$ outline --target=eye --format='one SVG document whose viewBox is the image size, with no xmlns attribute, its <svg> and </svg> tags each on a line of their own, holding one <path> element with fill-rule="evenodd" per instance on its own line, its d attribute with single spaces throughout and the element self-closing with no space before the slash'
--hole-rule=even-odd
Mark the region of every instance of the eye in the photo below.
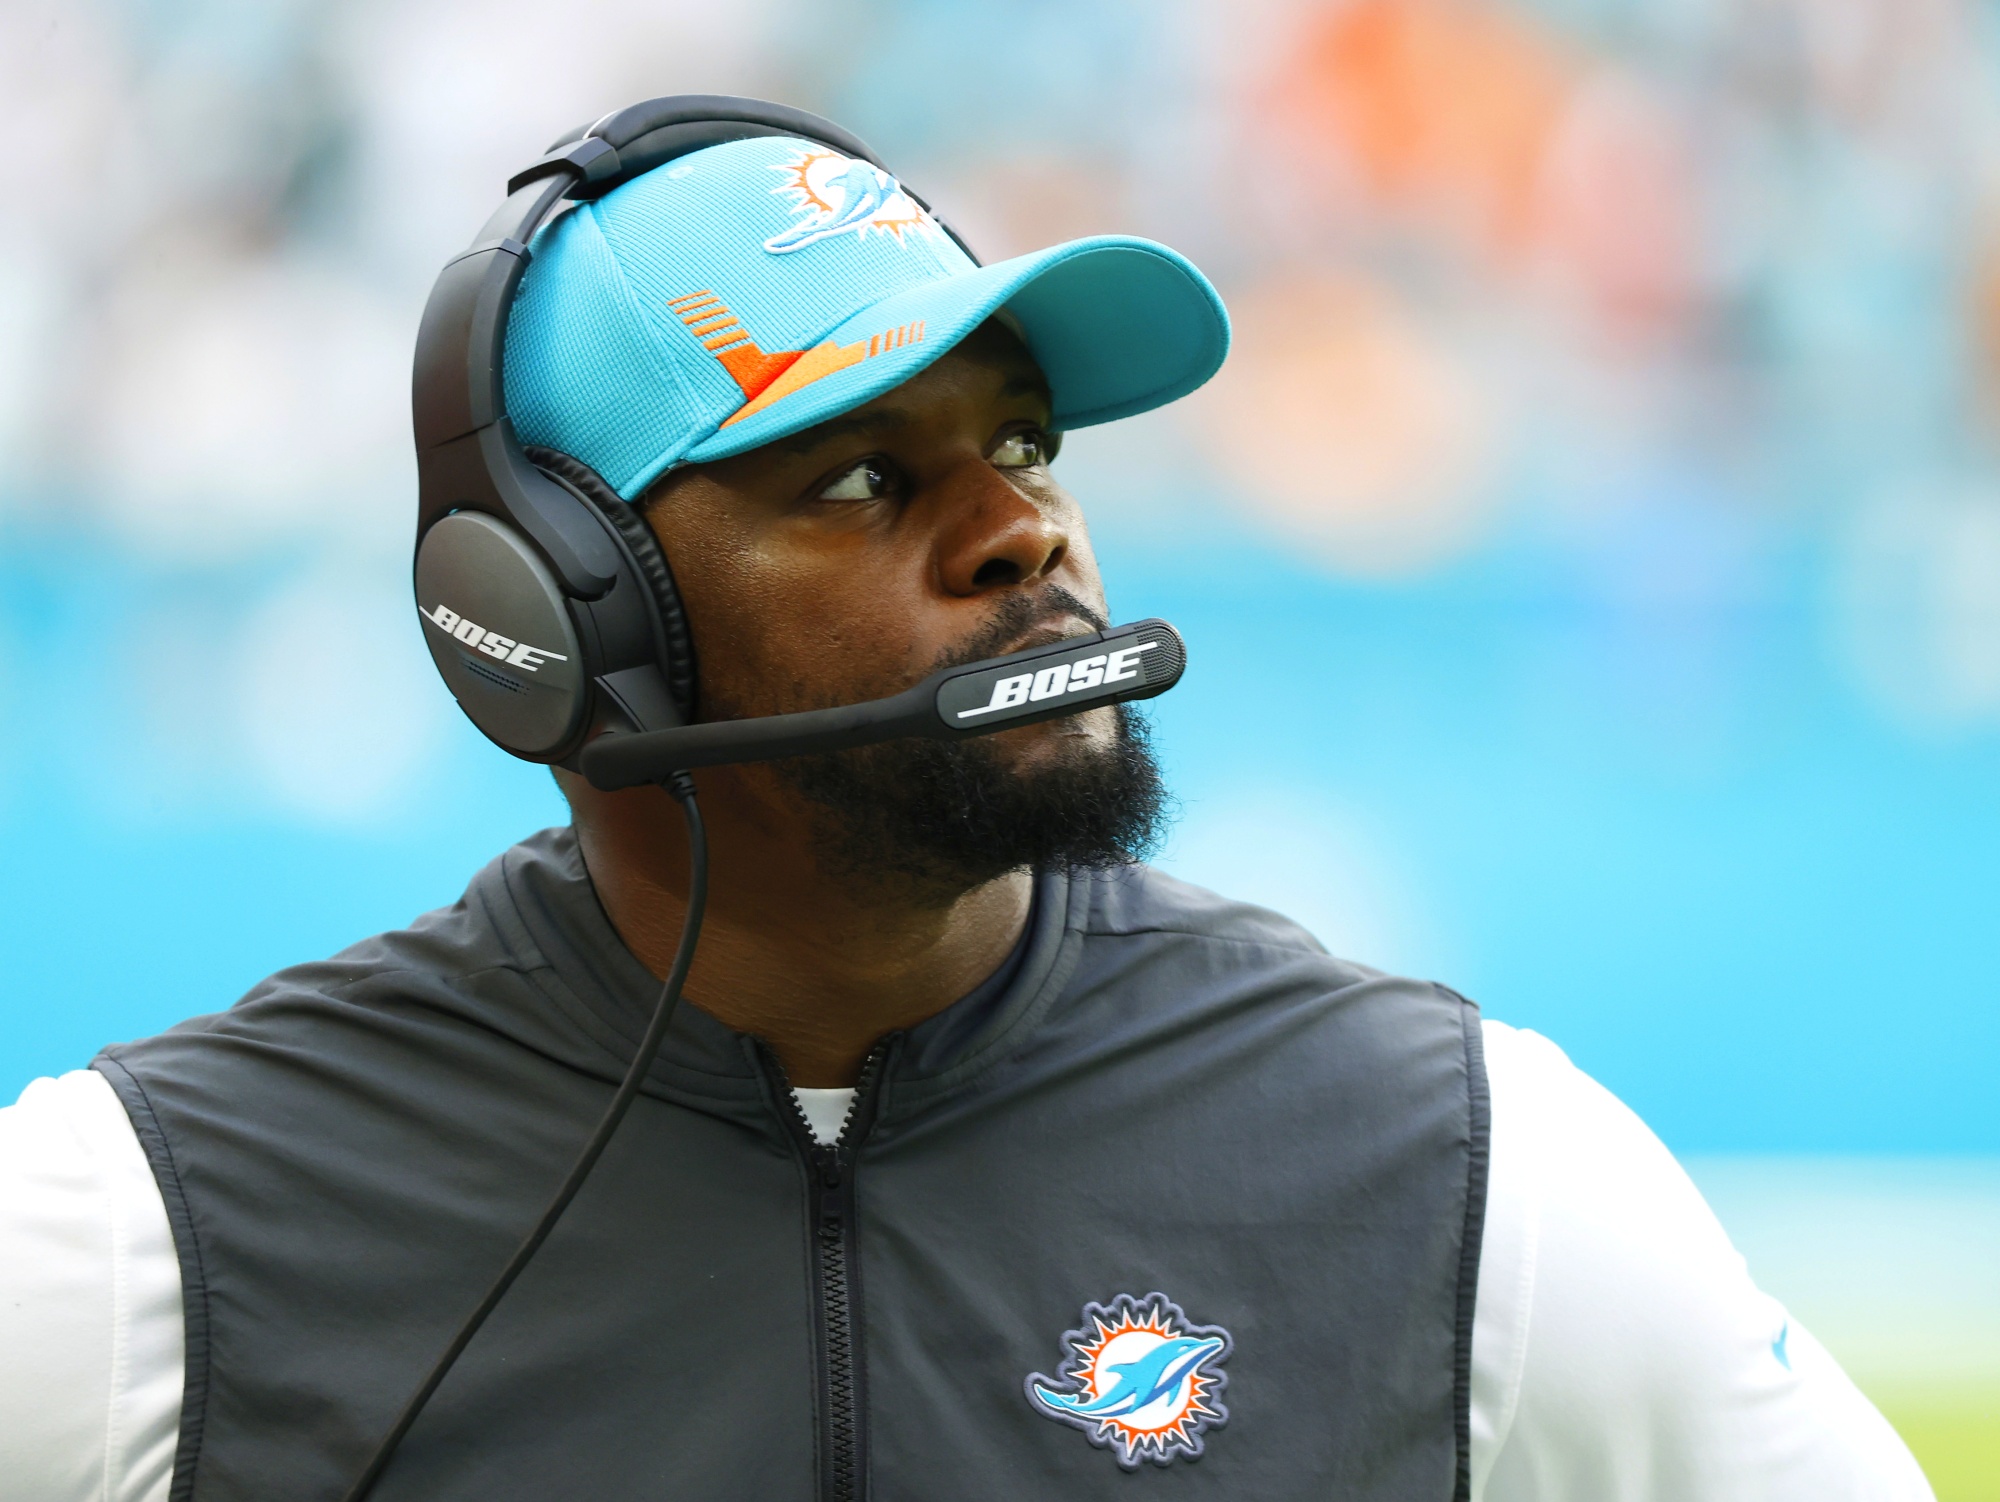
<svg viewBox="0 0 2000 1502">
<path fill-rule="evenodd" d="M 991 463 L 1000 468 L 1025 468 L 1048 463 L 1054 456 L 1057 444 L 1052 437 L 1036 429 L 1025 429 L 1007 434 L 996 445 L 989 457 Z"/>
<path fill-rule="evenodd" d="M 832 501 L 864 501 L 882 497 L 890 493 L 894 485 L 894 474 L 886 462 L 878 458 L 867 458 L 857 462 L 836 476 L 818 492 L 817 499 Z"/>
</svg>

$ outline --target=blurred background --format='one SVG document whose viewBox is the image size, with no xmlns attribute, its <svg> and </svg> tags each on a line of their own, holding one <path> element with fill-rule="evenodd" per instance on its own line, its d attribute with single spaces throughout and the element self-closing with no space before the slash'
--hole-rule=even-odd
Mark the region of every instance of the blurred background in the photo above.
<svg viewBox="0 0 2000 1502">
<path fill-rule="evenodd" d="M 1546 1032 L 1650 1121 L 1706 1189 L 1760 1279 L 1837 1352 L 1911 1439 L 1946 1500 L 2000 1497 L 2000 1097 L 1991 1038 L 2000 893 L 2000 10 L 1965 0 L 915 0 L 808 4 L 801 0 L 0 0 L 0 444 L 0 1097 L 117 1041 L 226 1004 L 263 974 L 451 901 L 478 864 L 564 812 L 546 773 L 504 759 L 462 722 L 428 666 L 406 595 L 414 484 L 405 405 L 414 324 L 431 279 L 549 138 L 612 107 L 676 90 L 762 94 L 832 115 L 868 139 L 993 259 L 1098 230 L 1162 238 L 1211 272 L 1235 314 L 1237 349 L 1212 387 L 1167 412 L 1072 436 L 1058 470 L 1089 510 L 1119 616 L 1175 619 L 1193 652 L 1185 687 L 1157 706 L 1157 737 L 1185 806 L 1165 863 L 1196 880 L 1287 909 L 1352 958 L 1450 981 L 1499 1018 Z"/>
</svg>

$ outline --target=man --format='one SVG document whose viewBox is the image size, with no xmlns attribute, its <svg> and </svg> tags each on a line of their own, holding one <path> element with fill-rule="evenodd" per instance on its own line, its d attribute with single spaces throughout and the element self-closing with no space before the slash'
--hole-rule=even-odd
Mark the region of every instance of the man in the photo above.
<svg viewBox="0 0 2000 1502">
<path fill-rule="evenodd" d="M 1929 1495 L 1907 1452 L 1821 1349 L 1752 1286 L 1713 1218 L 1657 1140 L 1545 1041 L 1479 1019 L 1455 993 L 1332 959 L 1290 922 L 1167 879 L 1142 865 L 1164 797 L 1136 715 L 1106 707 L 968 742 L 909 741 L 696 774 L 715 856 L 706 928 L 675 1026 L 630 1115 L 567 1214 L 390 1460 L 375 1497 L 993 1498 L 1126 1496 L 1135 1485 L 1230 1497 L 1570 1499 L 1914 1499 Z M 606 791 L 560 770 L 574 819 L 501 855 L 453 908 L 262 984 L 232 1010 L 107 1053 L 0 1112 L 0 1473 L 22 1501 L 340 1497 L 568 1166 L 631 1056 L 690 909 L 688 832 L 663 790 Z M 1160 246 L 1106 238 L 978 270 L 891 179 L 816 142 L 768 136 L 716 145 L 644 174 L 545 230 L 508 329 L 506 403 L 532 454 L 613 509 L 632 501 L 669 561 L 694 641 L 699 719 L 733 720 L 880 698 L 938 669 L 1104 629 L 1110 617 L 1081 512 L 1050 471 L 1059 428 L 1166 402 L 1213 373 L 1227 343 L 1221 306 L 1197 271 Z"/>
</svg>

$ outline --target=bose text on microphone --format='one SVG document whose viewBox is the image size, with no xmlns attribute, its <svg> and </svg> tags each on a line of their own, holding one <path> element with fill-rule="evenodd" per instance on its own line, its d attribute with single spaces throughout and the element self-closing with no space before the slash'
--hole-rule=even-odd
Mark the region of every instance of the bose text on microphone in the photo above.
<svg viewBox="0 0 2000 1502">
<path fill-rule="evenodd" d="M 1152 619 L 938 672 L 902 694 L 850 706 L 743 720 L 713 722 L 644 733 L 602 736 L 582 752 L 579 769 L 598 787 L 611 790 L 660 781 L 677 771 L 703 766 L 756 761 L 864 745 L 901 737 L 960 739 L 1044 721 L 1104 705 L 1153 697 L 1174 686 L 1185 668 L 1185 649 L 1179 634 L 1165 621 Z"/>
</svg>

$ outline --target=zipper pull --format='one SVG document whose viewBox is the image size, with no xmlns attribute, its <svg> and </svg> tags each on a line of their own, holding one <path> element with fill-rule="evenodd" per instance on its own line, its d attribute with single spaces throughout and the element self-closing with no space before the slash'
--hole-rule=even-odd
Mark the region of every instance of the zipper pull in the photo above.
<svg viewBox="0 0 2000 1502">
<path fill-rule="evenodd" d="M 813 1162 L 819 1182 L 817 1193 L 818 1211 L 822 1224 L 828 1226 L 844 1222 L 852 1211 L 852 1186 L 846 1173 L 847 1163 L 839 1145 L 816 1144 L 813 1150 Z"/>
<path fill-rule="evenodd" d="M 821 1184 L 828 1190 L 839 1189 L 842 1179 L 842 1165 L 837 1145 L 815 1144 L 814 1153 L 820 1172 Z"/>
</svg>

